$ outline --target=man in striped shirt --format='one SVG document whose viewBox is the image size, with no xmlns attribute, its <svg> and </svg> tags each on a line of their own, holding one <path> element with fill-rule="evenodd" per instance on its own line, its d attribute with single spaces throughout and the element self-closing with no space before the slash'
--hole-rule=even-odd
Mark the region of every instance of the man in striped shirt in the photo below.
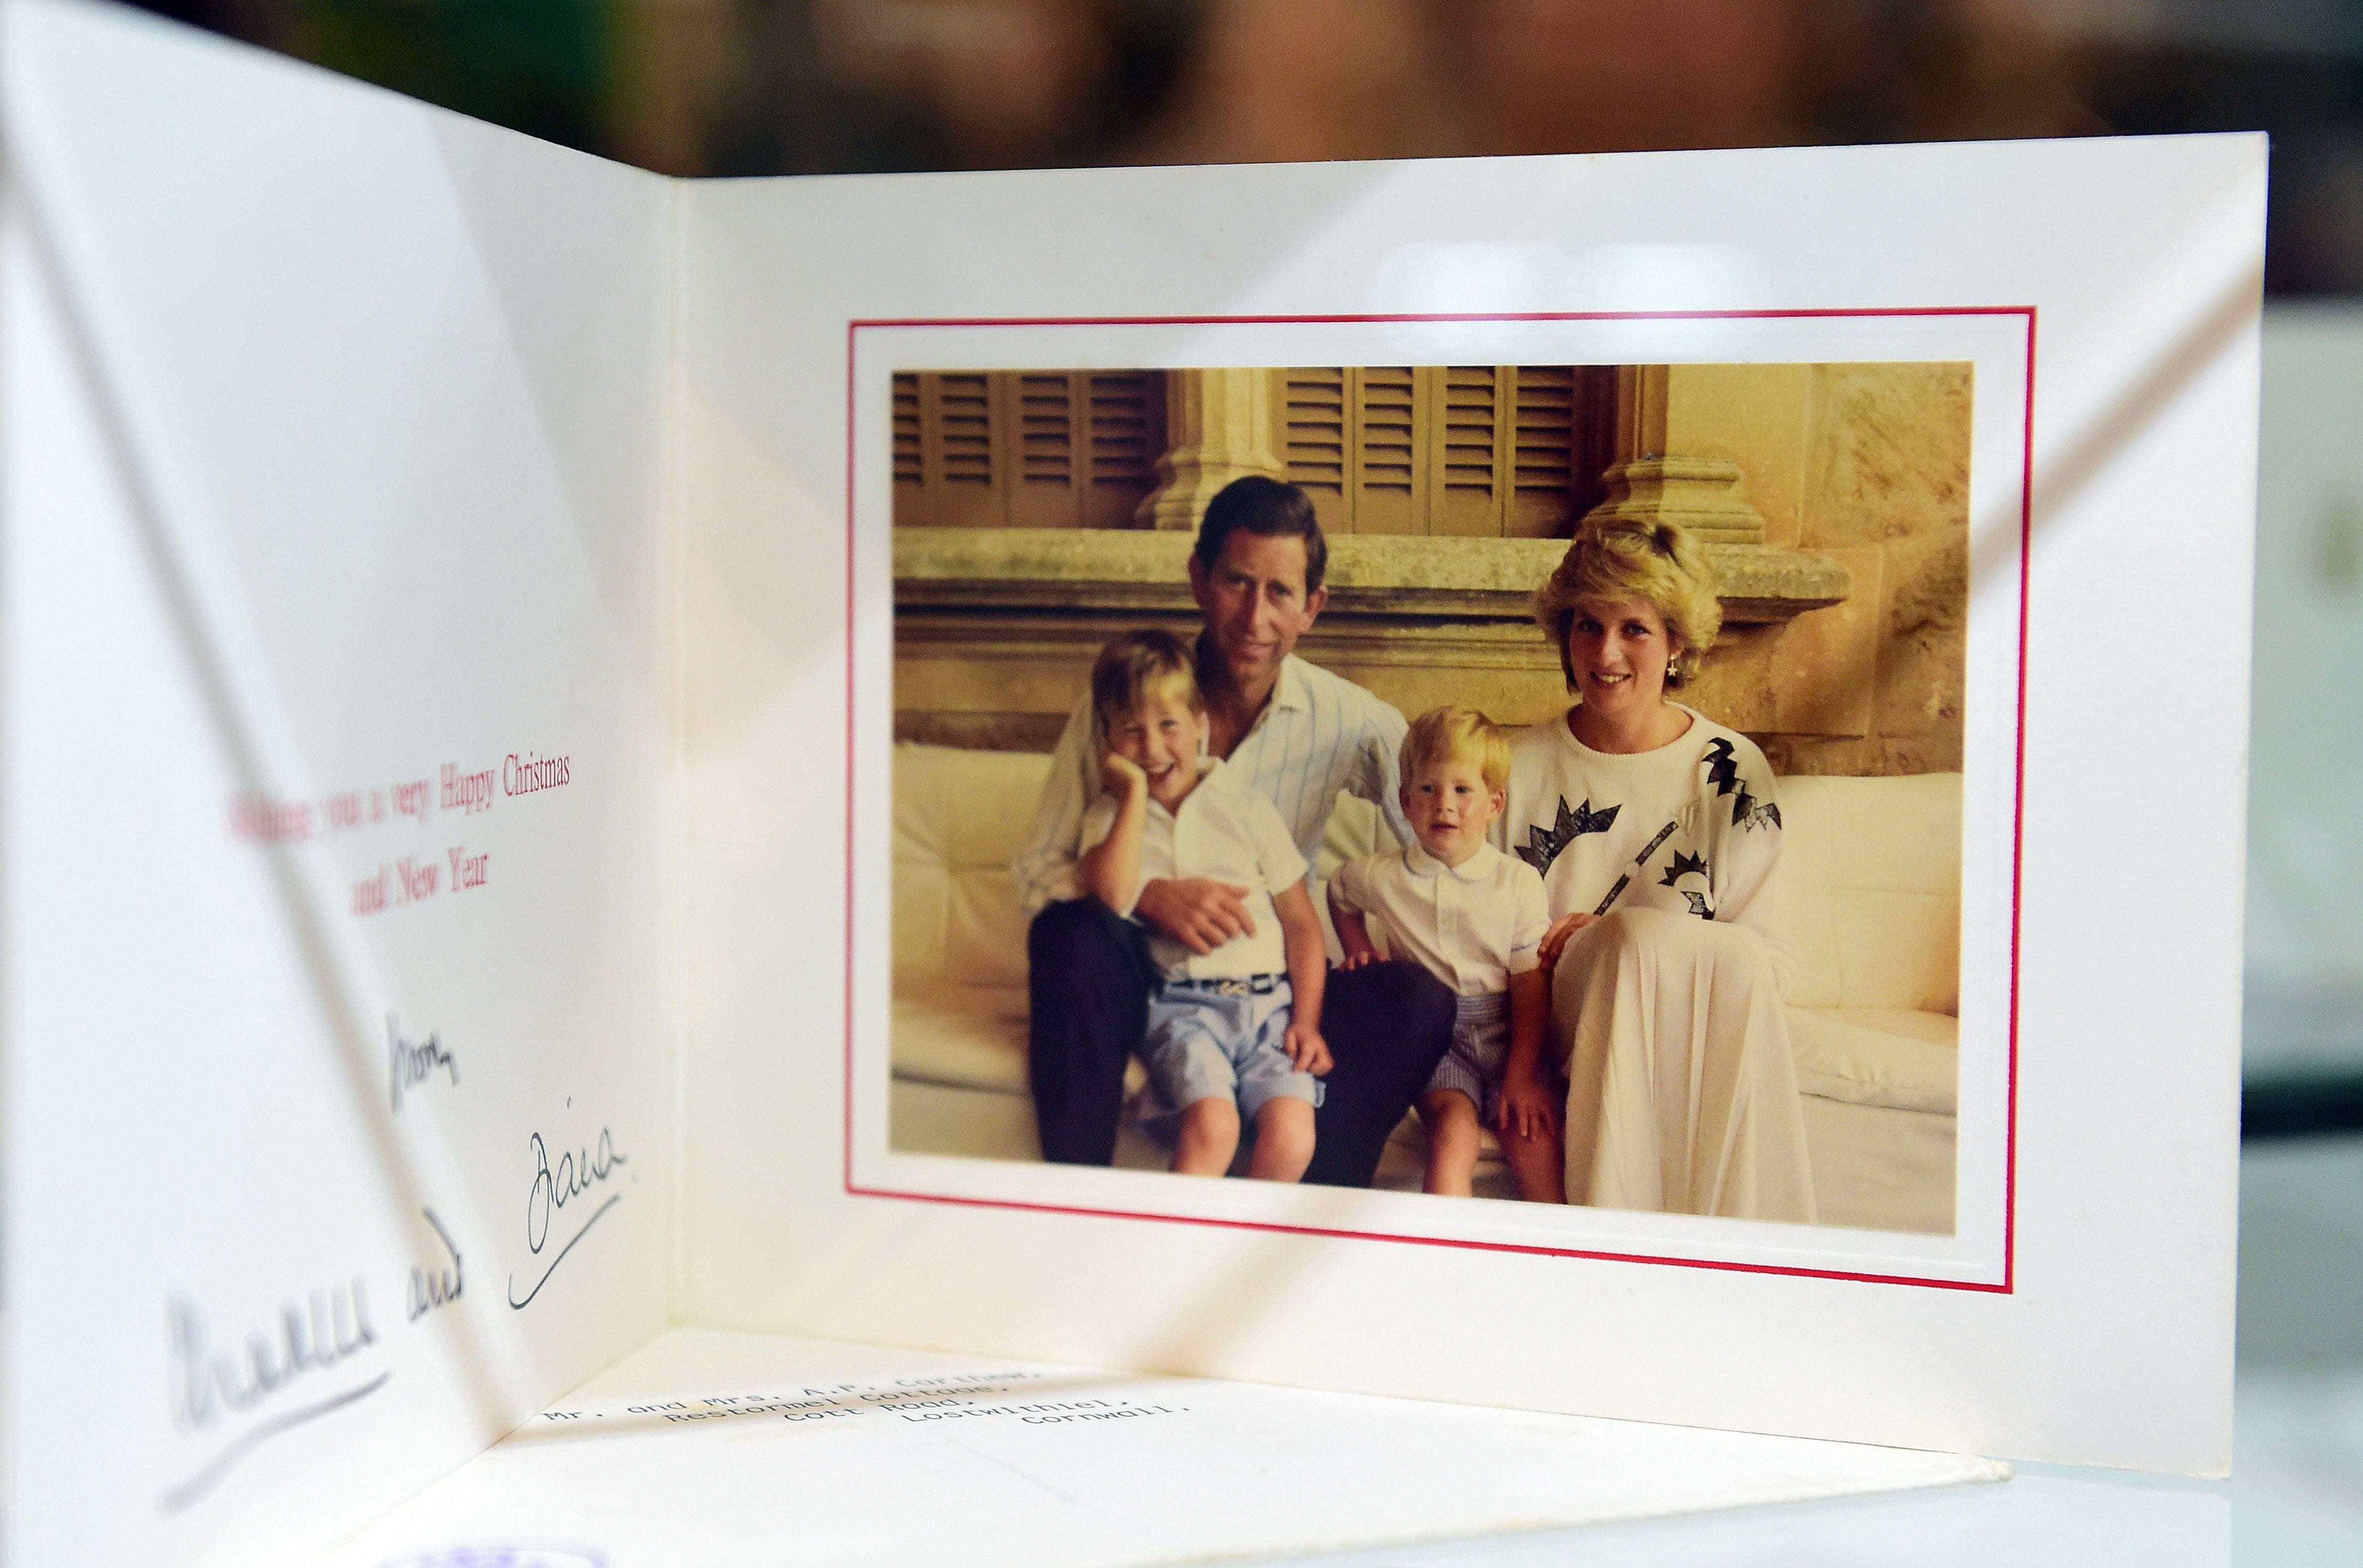
<svg viewBox="0 0 2363 1568">
<path fill-rule="evenodd" d="M 1276 804 L 1307 863 L 1313 862 L 1340 790 L 1377 803 L 1400 841 L 1412 840 L 1397 802 L 1398 748 L 1407 727 L 1401 714 L 1364 689 L 1293 656 L 1292 649 L 1325 605 L 1326 545 L 1309 498 L 1293 484 L 1251 476 L 1230 484 L 1209 503 L 1189 568 L 1192 590 L 1206 621 L 1197 643 L 1198 679 L 1209 709 L 1209 751 Z M 1071 717 L 1055 752 L 1031 843 L 1012 867 L 1033 922 L 1029 934 L 1030 1073 L 1043 1153 L 1051 1162 L 1104 1165 L 1112 1162 L 1126 1061 L 1141 1044 L 1152 971 L 1141 935 L 1144 922 L 1203 954 L 1251 927 L 1243 887 L 1206 879 L 1158 879 L 1144 885 L 1130 922 L 1084 895 L 1075 873 L 1083 815 L 1098 794 L 1105 740 L 1088 694 Z M 1448 990 L 1418 965 L 1395 962 L 1331 974 L 1321 1022 L 1335 1059 L 1316 1120 L 1316 1147 L 1304 1182 L 1367 1186 L 1388 1139 L 1449 1041 L 1456 1004 Z"/>
</svg>

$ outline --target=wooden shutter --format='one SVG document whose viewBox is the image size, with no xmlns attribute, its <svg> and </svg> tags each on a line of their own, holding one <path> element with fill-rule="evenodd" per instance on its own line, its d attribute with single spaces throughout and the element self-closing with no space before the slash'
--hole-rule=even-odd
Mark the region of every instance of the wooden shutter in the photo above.
<svg viewBox="0 0 2363 1568">
<path fill-rule="evenodd" d="M 911 526 L 929 520 L 919 514 L 930 510 L 931 499 L 922 444 L 919 381 L 916 373 L 896 373 L 892 376 L 893 514 L 896 526 Z"/>
<path fill-rule="evenodd" d="M 1326 532 L 1353 532 L 1351 495 L 1347 481 L 1349 418 L 1346 370 L 1331 367 L 1291 369 L 1285 372 L 1285 470 L 1288 480 L 1304 489 L 1314 503 L 1317 519 Z"/>
<path fill-rule="evenodd" d="M 1509 493 L 1502 432 L 1514 428 L 1517 371 L 1513 367 L 1303 367 L 1286 372 L 1287 476 L 1311 495 L 1325 528 L 1339 532 L 1499 536 L 1503 530 L 1504 498 Z"/>
<path fill-rule="evenodd" d="M 1571 521 L 1570 491 L 1573 475 L 1576 369 L 1570 366 L 1524 366 L 1514 369 L 1514 449 L 1503 532 L 1513 537 L 1549 537 L 1566 533 Z"/>
<path fill-rule="evenodd" d="M 1499 536 L 1503 530 L 1503 493 L 1498 432 L 1509 426 L 1507 402 L 1516 372 L 1503 367 L 1443 367 L 1423 371 L 1427 417 L 1421 437 L 1430 450 L 1427 534 L 1463 536 Z"/>
<path fill-rule="evenodd" d="M 1358 533 L 1426 533 L 1423 502 L 1429 456 L 1420 440 L 1416 376 L 1413 367 L 1369 367 L 1347 371 L 1354 414 L 1351 430 L 1350 471 L 1354 480 L 1353 527 Z"/>
<path fill-rule="evenodd" d="M 1084 372 L 1077 377 L 1085 426 L 1083 445 L 1087 459 L 1087 483 L 1079 495 L 1079 524 L 1093 528 L 1130 528 L 1137 508 L 1157 485 L 1155 464 L 1166 447 L 1164 374 L 1158 372 Z"/>
<path fill-rule="evenodd" d="M 1335 532 L 1424 533 L 1428 456 L 1420 447 L 1420 373 L 1412 367 L 1323 367 L 1286 371 L 1286 477 L 1308 491 L 1324 528 Z"/>
<path fill-rule="evenodd" d="M 1077 415 L 1074 376 L 1060 373 L 1018 373 L 993 378 L 1001 384 L 993 387 L 1007 403 L 1009 424 L 1015 431 L 1015 483 L 1009 496 L 1005 525 L 1015 527 L 1074 527 L 1079 448 L 1075 428 Z"/>
<path fill-rule="evenodd" d="M 972 527 L 1125 527 L 1155 482 L 1154 462 L 1163 450 L 1164 404 L 1160 372 L 897 373 L 893 378 L 894 522 L 900 526 Z"/>
</svg>

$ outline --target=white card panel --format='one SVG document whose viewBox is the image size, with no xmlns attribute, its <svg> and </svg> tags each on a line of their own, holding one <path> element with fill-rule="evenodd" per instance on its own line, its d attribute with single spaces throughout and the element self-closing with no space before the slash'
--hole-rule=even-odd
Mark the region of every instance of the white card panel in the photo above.
<svg viewBox="0 0 2363 1568">
<path fill-rule="evenodd" d="M 667 1312 L 673 1017 L 672 673 L 662 455 L 670 203 L 664 183 L 128 14 L 80 6 L 9 6 L 4 42 L 12 186 L 6 264 L 6 1031 L 12 1553 L 28 1562 L 261 1563 L 312 1548 L 451 1466 L 661 1324 Z"/>
<path fill-rule="evenodd" d="M 692 1073 L 687 1104 L 693 1311 L 728 1324 L 1549 1408 L 2196 1472 L 2227 1463 L 2246 648 L 2263 162 L 2258 139 L 2164 139 L 1380 165 L 739 183 L 685 193 L 685 472 L 689 487 Z M 1555 1221 L 1581 1242 L 1532 1252 L 1529 1218 L 1435 1220 L 1436 1247 L 1382 1239 L 1418 1199 L 1221 1187 L 1168 1199 L 1159 1177 L 890 1157 L 881 1104 L 892 640 L 882 423 L 862 401 L 897 366 L 1009 364 L 1007 342 L 956 351 L 959 334 L 987 326 L 1020 334 L 1018 365 L 1399 362 L 1289 357 L 1343 319 L 1452 316 L 1577 318 L 1625 341 L 1592 362 L 1847 358 L 1831 321 L 1963 309 L 2015 313 L 2033 334 L 2032 386 L 1973 347 L 1980 384 L 1971 562 L 1969 899 L 1964 1049 L 1959 1245 L 1943 1259 L 1887 1240 L 1627 1214 Z M 2144 648 L 2195 616 L 2224 628 L 2208 660 L 2161 666 Z M 1481 323 L 1451 322 L 1445 362 L 1519 362 Z M 1119 333 L 1080 354 L 1046 339 L 1083 324 Z M 1244 358 L 1236 344 L 1256 323 L 1286 339 Z M 838 734 L 853 737 L 849 773 L 829 773 Z M 771 1193 L 826 1194 L 783 1215 Z"/>
</svg>

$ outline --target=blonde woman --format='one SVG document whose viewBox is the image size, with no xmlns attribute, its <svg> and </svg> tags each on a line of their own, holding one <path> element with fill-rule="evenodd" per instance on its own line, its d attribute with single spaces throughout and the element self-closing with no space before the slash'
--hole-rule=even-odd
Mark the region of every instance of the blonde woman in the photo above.
<svg viewBox="0 0 2363 1568">
<path fill-rule="evenodd" d="M 1551 980 L 1553 1050 L 1563 1051 L 1569 1077 L 1565 1177 L 1569 1202 L 1604 1207 L 1812 1222 L 1815 1214 L 1792 1056 L 1782 1005 L 1795 957 L 1769 886 L 1782 840 L 1772 771 L 1754 743 L 1668 696 L 1692 676 L 1721 628 L 1713 575 L 1694 541 L 1674 524 L 1588 518 L 1535 600 L 1535 616 L 1558 647 L 1573 705 L 1563 717 L 1532 728 L 1514 746 L 1500 842 L 1543 876 L 1551 923 L 1539 953 Z"/>
</svg>

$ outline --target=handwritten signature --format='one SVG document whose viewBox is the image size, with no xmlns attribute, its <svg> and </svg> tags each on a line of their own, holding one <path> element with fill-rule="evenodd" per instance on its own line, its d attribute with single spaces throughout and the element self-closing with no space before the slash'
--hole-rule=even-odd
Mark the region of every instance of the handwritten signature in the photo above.
<svg viewBox="0 0 2363 1568">
<path fill-rule="evenodd" d="M 370 1319 L 364 1281 L 357 1276 L 349 1284 L 310 1292 L 306 1303 L 283 1305 L 272 1329 L 246 1336 L 242 1353 L 216 1351 L 195 1306 L 177 1294 L 167 1304 L 172 1413 L 175 1424 L 186 1429 L 204 1429 L 226 1413 L 250 1409 L 304 1374 L 333 1367 L 372 1346 L 378 1339 Z"/>
<path fill-rule="evenodd" d="M 430 1209 L 422 1209 L 422 1214 L 440 1240 L 449 1258 L 449 1267 L 432 1270 L 416 1264 L 410 1272 L 405 1316 L 412 1323 L 461 1296 L 464 1281 L 462 1256 L 445 1228 Z"/>
<path fill-rule="evenodd" d="M 616 1148 L 611 1131 L 603 1126 L 594 1146 L 563 1152 L 553 1168 L 544 1139 L 538 1131 L 528 1140 L 535 1167 L 527 1207 L 526 1229 L 529 1251 L 538 1257 L 548 1242 L 554 1217 L 571 1202 L 592 1194 L 628 1162 L 627 1156 Z M 527 1306 L 582 1236 L 623 1198 L 619 1190 L 607 1195 L 552 1258 L 541 1276 L 520 1300 L 515 1290 L 516 1275 L 510 1275 L 508 1299 L 513 1310 Z"/>
<path fill-rule="evenodd" d="M 387 1015 L 390 1092 L 394 1112 L 401 1112 L 406 1093 L 427 1082 L 438 1068 L 445 1072 L 454 1088 L 459 1083 L 455 1060 L 440 1044 L 438 1035 L 430 1033 L 423 1043 L 404 1040 L 395 1015 Z"/>
<path fill-rule="evenodd" d="M 217 1350 L 196 1307 L 177 1293 L 167 1299 L 169 1387 L 173 1424 L 186 1430 L 206 1430 L 228 1414 L 246 1413 L 310 1374 L 335 1368 L 374 1347 L 378 1338 L 370 1318 L 364 1281 L 357 1276 L 348 1284 L 311 1291 L 304 1303 L 283 1305 L 272 1329 L 248 1334 L 239 1351 Z M 366 1382 L 301 1407 L 282 1411 L 244 1429 L 194 1475 L 166 1491 L 158 1501 L 162 1511 L 176 1512 L 197 1501 L 256 1447 L 275 1436 L 375 1393 L 392 1375 L 390 1368 Z"/>
</svg>

